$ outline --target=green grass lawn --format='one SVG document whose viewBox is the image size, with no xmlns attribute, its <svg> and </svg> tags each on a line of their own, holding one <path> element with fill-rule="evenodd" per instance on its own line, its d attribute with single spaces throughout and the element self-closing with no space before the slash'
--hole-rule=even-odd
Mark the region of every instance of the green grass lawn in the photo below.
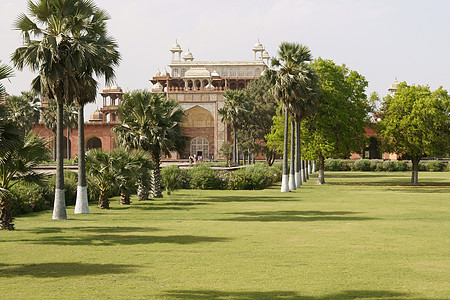
<svg viewBox="0 0 450 300">
<path fill-rule="evenodd" d="M 327 185 L 316 186 L 314 177 L 298 191 L 281 194 L 278 186 L 262 191 L 215 191 L 183 190 L 156 201 L 135 201 L 129 206 L 121 206 L 114 200 L 110 211 L 102 211 L 91 205 L 91 215 L 74 215 L 70 206 L 67 221 L 52 221 L 50 211 L 16 218 L 16 231 L 0 231 L 0 299 L 7 299 L 247 299 L 450 299 L 450 173 L 419 173 L 420 187 L 408 186 L 410 173 L 326 172 Z"/>
</svg>

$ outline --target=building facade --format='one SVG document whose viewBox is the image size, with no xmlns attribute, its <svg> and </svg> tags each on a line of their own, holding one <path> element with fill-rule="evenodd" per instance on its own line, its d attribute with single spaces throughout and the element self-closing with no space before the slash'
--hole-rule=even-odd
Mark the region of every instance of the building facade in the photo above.
<svg viewBox="0 0 450 300">
<path fill-rule="evenodd" d="M 259 40 L 252 49 L 254 56 L 253 60 L 243 61 L 195 61 L 192 53 L 188 50 L 184 55 L 181 46 L 176 42 L 170 50 L 172 54 L 172 59 L 169 65 L 170 73 L 165 70 L 156 72 L 151 81 L 153 85 L 152 92 L 157 93 L 164 93 L 167 97 L 178 101 L 185 111 L 185 115 L 182 125 L 184 134 L 191 138 L 189 145 L 180 156 L 173 154 L 178 158 L 184 159 L 192 155 L 201 156 L 205 159 L 220 159 L 220 149 L 223 143 L 230 139 L 227 127 L 221 120 L 218 110 L 223 107 L 225 100 L 223 95 L 226 90 L 244 90 L 249 82 L 261 76 L 268 65 L 270 57 Z"/>
</svg>

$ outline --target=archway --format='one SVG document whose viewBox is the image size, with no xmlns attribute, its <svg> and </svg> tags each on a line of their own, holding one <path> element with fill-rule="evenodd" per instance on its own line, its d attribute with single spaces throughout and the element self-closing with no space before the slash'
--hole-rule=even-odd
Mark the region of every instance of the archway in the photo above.
<svg viewBox="0 0 450 300">
<path fill-rule="evenodd" d="M 186 111 L 185 113 L 185 117 L 183 119 L 182 126 L 185 127 L 194 127 L 199 128 L 214 127 L 214 118 L 210 111 L 199 106 L 194 106 Z"/>
<path fill-rule="evenodd" d="M 102 143 L 100 139 L 96 137 L 93 137 L 89 139 L 86 144 L 86 150 L 95 149 L 99 148 L 100 150 L 102 147 Z"/>
</svg>

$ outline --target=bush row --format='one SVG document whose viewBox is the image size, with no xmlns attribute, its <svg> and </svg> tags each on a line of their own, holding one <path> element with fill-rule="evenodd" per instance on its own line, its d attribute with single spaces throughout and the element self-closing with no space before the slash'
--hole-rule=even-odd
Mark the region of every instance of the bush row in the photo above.
<svg viewBox="0 0 450 300">
<path fill-rule="evenodd" d="M 11 195 L 12 212 L 13 216 L 46 210 L 53 208 L 55 185 L 56 187 L 56 176 L 52 175 L 44 185 L 42 185 L 19 182 L 10 189 Z M 66 205 L 74 205 L 76 200 L 77 182 L 77 174 L 70 171 L 65 171 L 64 173 L 65 195 Z"/>
<path fill-rule="evenodd" d="M 412 171 L 412 163 L 398 160 L 396 161 L 382 161 L 376 160 L 362 159 L 354 161 L 346 161 L 339 159 L 326 159 L 324 167 L 326 171 L 384 171 L 388 172 L 401 171 Z M 438 160 L 432 160 L 425 162 L 419 162 L 419 171 L 429 171 L 436 172 L 445 171 L 449 169 L 448 164 Z"/>
<path fill-rule="evenodd" d="M 279 164 L 275 164 L 270 167 L 265 164 L 259 164 L 253 165 L 233 171 L 228 171 L 224 170 L 216 171 L 205 165 L 201 164 L 188 169 L 180 169 L 176 166 L 164 167 L 161 172 L 162 180 L 162 187 L 168 191 L 174 190 L 179 188 L 188 189 L 208 189 L 231 190 L 254 190 L 263 189 L 276 182 L 281 180 L 282 171 Z"/>
</svg>

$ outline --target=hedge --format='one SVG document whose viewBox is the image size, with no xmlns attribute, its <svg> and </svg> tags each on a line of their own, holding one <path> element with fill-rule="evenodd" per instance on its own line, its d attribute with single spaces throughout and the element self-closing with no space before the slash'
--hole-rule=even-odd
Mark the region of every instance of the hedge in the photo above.
<svg viewBox="0 0 450 300">
<path fill-rule="evenodd" d="M 339 159 L 326 159 L 324 165 L 325 171 L 375 171 L 379 172 L 383 171 L 387 172 L 406 171 L 412 171 L 412 163 L 399 160 L 393 161 L 388 160 L 384 161 L 364 159 L 360 159 L 355 161 L 346 161 Z M 437 172 L 449 170 L 448 164 L 438 160 L 429 160 L 428 162 L 419 162 L 419 171 L 428 171 Z"/>
</svg>

